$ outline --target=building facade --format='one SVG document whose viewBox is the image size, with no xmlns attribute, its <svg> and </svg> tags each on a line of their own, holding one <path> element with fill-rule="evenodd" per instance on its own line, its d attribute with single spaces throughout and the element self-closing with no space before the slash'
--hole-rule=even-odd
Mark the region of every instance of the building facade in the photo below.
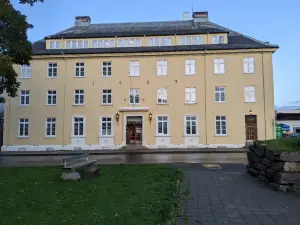
<svg viewBox="0 0 300 225">
<path fill-rule="evenodd" d="M 279 109 L 277 110 L 276 111 L 276 118 L 277 124 L 283 124 L 289 126 L 289 132 L 292 134 L 296 135 L 300 135 L 300 109 Z"/>
<path fill-rule="evenodd" d="M 258 139 L 262 140 L 275 138 L 275 124 L 272 57 L 278 46 L 259 41 L 209 21 L 207 12 L 195 12 L 191 21 L 186 12 L 182 21 L 151 22 L 110 24 L 91 24 L 90 17 L 76 17 L 74 26 L 56 34 L 48 36 L 44 39 L 33 44 L 33 59 L 30 66 L 15 66 L 21 84 L 18 98 L 7 98 L 5 106 L 5 125 L 3 150 L 56 150 L 93 149 L 115 149 L 130 145 L 140 145 L 150 148 L 223 147 L 242 147 L 249 140 Z"/>
</svg>

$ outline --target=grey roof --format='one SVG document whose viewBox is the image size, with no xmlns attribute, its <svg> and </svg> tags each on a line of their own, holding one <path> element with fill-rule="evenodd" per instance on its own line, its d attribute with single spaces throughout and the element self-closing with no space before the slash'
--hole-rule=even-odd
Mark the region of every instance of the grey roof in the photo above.
<svg viewBox="0 0 300 225">
<path fill-rule="evenodd" d="M 151 52 L 189 51 L 210 50 L 246 49 L 273 48 L 278 48 L 278 46 L 256 40 L 252 38 L 219 25 L 211 22 L 176 21 L 167 21 L 163 22 L 152 22 L 130 23 L 98 24 L 92 24 L 86 27 L 79 26 L 75 26 L 50 36 L 33 44 L 33 55 L 46 55 L 69 54 L 90 54 L 113 53 L 128 53 Z M 108 37 L 145 36 L 187 34 L 203 34 L 206 33 L 228 33 L 228 44 L 212 44 L 176 46 L 148 47 L 133 47 L 111 48 L 99 48 L 77 49 L 46 49 L 46 39 L 59 38 L 81 38 L 104 37 Z"/>
</svg>

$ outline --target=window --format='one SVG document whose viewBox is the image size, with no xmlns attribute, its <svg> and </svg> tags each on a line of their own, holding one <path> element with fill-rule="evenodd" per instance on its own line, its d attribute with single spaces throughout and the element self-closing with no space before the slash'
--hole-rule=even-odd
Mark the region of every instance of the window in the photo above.
<svg viewBox="0 0 300 225">
<path fill-rule="evenodd" d="M 27 118 L 20 118 L 19 121 L 19 127 L 18 136 L 21 137 L 28 137 L 29 135 L 29 119 Z"/>
<path fill-rule="evenodd" d="M 216 135 L 218 136 L 222 136 L 227 135 L 227 125 L 226 116 L 216 116 Z"/>
<path fill-rule="evenodd" d="M 185 88 L 185 103 L 190 104 L 195 104 L 196 102 L 196 88 Z"/>
<path fill-rule="evenodd" d="M 225 43 L 224 36 L 213 36 L 212 39 L 212 43 L 215 44 L 224 44 Z"/>
<path fill-rule="evenodd" d="M 110 89 L 106 89 L 102 90 L 102 104 L 112 104 L 112 90 Z"/>
<path fill-rule="evenodd" d="M 139 70 L 140 68 L 139 61 L 132 61 L 130 62 L 129 63 L 129 76 L 139 76 Z"/>
<path fill-rule="evenodd" d="M 81 48 L 88 48 L 88 41 L 86 40 L 81 40 L 79 41 L 67 41 L 66 43 L 66 47 L 67 49 L 72 48 L 70 49 Z"/>
<path fill-rule="evenodd" d="M 55 137 L 56 135 L 56 118 L 46 118 L 46 129 L 45 133 L 46 132 L 45 136 L 48 137 Z"/>
<path fill-rule="evenodd" d="M 56 105 L 56 101 L 57 99 L 56 94 L 56 90 L 48 90 L 47 93 L 47 105 Z"/>
<path fill-rule="evenodd" d="M 74 105 L 84 105 L 84 90 L 82 89 L 78 89 L 74 91 Z"/>
<path fill-rule="evenodd" d="M 254 86 L 245 86 L 244 89 L 244 94 L 245 102 L 256 102 L 256 87 Z"/>
<path fill-rule="evenodd" d="M 22 65 L 21 68 L 21 78 L 30 78 L 31 76 L 31 66 L 26 65 Z"/>
<path fill-rule="evenodd" d="M 204 43 L 204 38 L 201 36 L 187 36 L 185 37 L 180 37 L 180 45 L 199 45 Z"/>
<path fill-rule="evenodd" d="M 244 69 L 244 73 L 254 73 L 255 67 L 255 62 L 253 57 L 248 57 L 243 59 Z"/>
<path fill-rule="evenodd" d="M 215 87 L 215 102 L 218 103 L 224 103 L 225 101 L 225 87 Z"/>
<path fill-rule="evenodd" d="M 57 77 L 57 63 L 48 63 L 48 78 L 53 78 Z"/>
<path fill-rule="evenodd" d="M 225 72 L 225 68 L 224 59 L 214 59 L 214 73 L 217 74 L 224 74 Z"/>
<path fill-rule="evenodd" d="M 76 62 L 75 69 L 75 77 L 83 77 L 85 76 L 84 71 L 84 63 L 82 62 L 78 62 L 77 64 Z"/>
<path fill-rule="evenodd" d="M 30 102 L 30 91 L 28 90 L 21 90 L 20 93 L 20 105 L 23 106 L 29 106 Z"/>
<path fill-rule="evenodd" d="M 169 131 L 168 133 L 168 117 L 166 116 L 158 116 L 157 119 L 157 135 L 168 135 Z"/>
<path fill-rule="evenodd" d="M 195 60 L 185 60 L 185 75 L 194 75 L 196 74 L 195 67 Z"/>
<path fill-rule="evenodd" d="M 60 41 L 50 41 L 49 44 L 49 49 L 60 49 Z"/>
<path fill-rule="evenodd" d="M 140 96 L 140 90 L 138 89 L 130 89 L 129 93 L 130 97 L 129 95 L 130 99 L 130 104 L 139 104 L 140 98 L 139 100 Z"/>
<path fill-rule="evenodd" d="M 185 116 L 185 135 L 196 135 L 197 133 L 197 116 L 193 116 L 195 115 L 191 116 Z"/>
<path fill-rule="evenodd" d="M 108 77 L 112 76 L 112 63 L 110 62 L 102 62 L 102 76 Z"/>
<path fill-rule="evenodd" d="M 167 104 L 168 102 L 168 98 L 167 89 L 161 88 L 157 90 L 157 103 L 160 104 Z"/>
<path fill-rule="evenodd" d="M 112 135 L 112 118 L 110 117 L 102 117 L 101 120 L 101 136 L 108 136 Z"/>
<path fill-rule="evenodd" d="M 171 46 L 172 44 L 172 38 L 168 37 L 169 38 L 152 38 L 148 39 L 148 46 Z"/>
<path fill-rule="evenodd" d="M 93 40 L 92 43 L 92 48 L 111 48 L 115 47 L 115 40 L 107 39 L 109 40 Z"/>
<path fill-rule="evenodd" d="M 119 39 L 117 43 L 118 45 L 118 47 L 140 47 L 141 45 L 141 40 L 139 39 Z"/>
<path fill-rule="evenodd" d="M 76 136 L 84 136 L 85 134 L 85 118 L 83 117 L 73 117 L 73 134 L 71 135 Z"/>
<path fill-rule="evenodd" d="M 168 65 L 168 61 L 166 60 L 160 60 L 162 61 L 157 61 L 157 75 L 160 76 L 165 76 L 167 75 Z"/>
</svg>

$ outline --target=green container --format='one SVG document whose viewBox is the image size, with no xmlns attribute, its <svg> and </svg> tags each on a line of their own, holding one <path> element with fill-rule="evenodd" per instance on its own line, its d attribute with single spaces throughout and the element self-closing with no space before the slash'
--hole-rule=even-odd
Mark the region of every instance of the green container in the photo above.
<svg viewBox="0 0 300 225">
<path fill-rule="evenodd" d="M 277 140 L 282 139 L 282 128 L 281 124 L 276 124 L 276 138 Z"/>
</svg>

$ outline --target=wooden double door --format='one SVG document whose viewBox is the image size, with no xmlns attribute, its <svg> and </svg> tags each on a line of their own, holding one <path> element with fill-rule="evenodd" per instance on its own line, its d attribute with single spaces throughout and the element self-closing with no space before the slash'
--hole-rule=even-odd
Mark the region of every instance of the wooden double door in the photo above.
<svg viewBox="0 0 300 225">
<path fill-rule="evenodd" d="M 142 118 L 136 117 L 129 117 L 127 118 L 126 133 L 126 144 L 129 145 L 142 145 Z"/>
<path fill-rule="evenodd" d="M 246 137 L 246 141 L 258 140 L 257 139 L 257 116 L 255 115 L 246 115 L 245 118 L 245 123 Z"/>
</svg>

